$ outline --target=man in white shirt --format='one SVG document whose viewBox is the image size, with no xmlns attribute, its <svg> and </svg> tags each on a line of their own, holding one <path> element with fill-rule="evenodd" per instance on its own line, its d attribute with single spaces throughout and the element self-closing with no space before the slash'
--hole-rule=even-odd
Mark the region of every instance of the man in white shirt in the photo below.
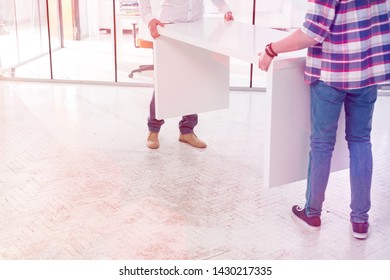
<svg viewBox="0 0 390 280">
<path fill-rule="evenodd" d="M 139 0 L 142 22 L 148 26 L 151 36 L 155 39 L 159 37 L 158 26 L 164 27 L 164 24 L 169 23 L 181 23 L 198 21 L 202 19 L 204 14 L 204 0 L 161 0 L 160 11 L 158 17 L 153 16 L 150 0 Z M 197 148 L 206 148 L 207 145 L 195 135 L 193 130 L 198 122 L 198 115 L 196 114 L 183 116 L 179 124 L 179 128 L 180 132 L 179 141 L 186 143 Z M 164 120 L 157 120 L 155 114 L 155 96 L 153 92 L 153 96 L 150 105 L 150 114 L 148 118 L 148 123 L 149 133 L 146 144 L 148 148 L 155 149 L 159 148 L 159 144 L 158 135 L 161 127 L 164 123 Z M 232 13 L 224 0 L 211 0 L 218 9 L 218 11 L 224 14 L 225 21 L 234 20 Z"/>
</svg>

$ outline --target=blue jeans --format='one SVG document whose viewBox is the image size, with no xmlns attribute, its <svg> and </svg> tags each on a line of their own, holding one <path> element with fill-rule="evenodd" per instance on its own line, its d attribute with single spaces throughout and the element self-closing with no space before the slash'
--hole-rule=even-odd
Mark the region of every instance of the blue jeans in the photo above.
<svg viewBox="0 0 390 280">
<path fill-rule="evenodd" d="M 320 216 L 330 172 L 331 159 L 335 144 L 338 121 L 343 104 L 344 104 L 346 124 L 346 136 L 350 157 L 350 176 L 351 198 L 350 206 L 351 210 L 350 217 L 351 221 L 360 223 L 368 221 L 368 212 L 371 206 L 371 186 L 373 163 L 370 138 L 374 106 L 377 96 L 377 86 L 372 86 L 360 89 L 352 90 L 340 90 L 329 86 L 320 80 L 311 85 L 311 148 L 309 161 L 305 208 L 307 216 Z"/>
<path fill-rule="evenodd" d="M 160 120 L 156 119 L 155 108 L 155 92 L 153 92 L 153 96 L 150 105 L 150 114 L 147 120 L 148 127 L 150 132 L 159 132 L 161 127 L 164 123 L 164 120 Z M 187 115 L 182 117 L 181 121 L 179 123 L 179 129 L 181 134 L 186 134 L 193 133 L 193 128 L 197 125 L 198 121 L 198 115 L 194 114 L 190 115 Z"/>
</svg>

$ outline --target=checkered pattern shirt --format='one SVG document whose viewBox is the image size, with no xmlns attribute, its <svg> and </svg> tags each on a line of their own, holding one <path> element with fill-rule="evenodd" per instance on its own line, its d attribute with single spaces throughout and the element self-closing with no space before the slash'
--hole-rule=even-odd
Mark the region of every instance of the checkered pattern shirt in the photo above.
<svg viewBox="0 0 390 280">
<path fill-rule="evenodd" d="M 380 83 L 390 79 L 390 0 L 309 0 L 306 18 L 301 30 L 319 43 L 309 48 L 306 64 L 305 75 L 305 81 L 311 83 L 319 79 L 333 87 L 341 89 L 357 89 Z"/>
</svg>

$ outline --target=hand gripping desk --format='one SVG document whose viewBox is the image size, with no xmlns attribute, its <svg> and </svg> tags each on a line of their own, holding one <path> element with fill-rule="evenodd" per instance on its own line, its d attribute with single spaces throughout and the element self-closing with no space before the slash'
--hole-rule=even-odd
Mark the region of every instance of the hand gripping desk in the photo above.
<svg viewBox="0 0 390 280">
<path fill-rule="evenodd" d="M 168 24 L 158 30 L 161 35 L 155 42 L 154 49 L 156 110 L 157 118 L 166 118 L 229 108 L 229 58 L 233 57 L 257 65 L 258 61 L 258 52 L 263 50 L 267 44 L 285 37 L 287 33 L 285 32 L 234 21 L 227 22 L 219 18 L 206 18 L 202 21 L 193 23 Z M 303 74 L 305 63 L 305 51 L 281 54 L 276 57 L 267 73 L 267 85 L 266 102 L 268 103 L 266 115 L 264 162 L 264 182 L 267 187 L 282 185 L 307 178 L 307 173 L 310 130 L 310 99 L 309 86 L 303 82 Z M 332 161 L 332 171 L 348 168 L 348 152 L 344 138 L 344 117 L 342 112 L 340 119 L 338 138 Z"/>
</svg>

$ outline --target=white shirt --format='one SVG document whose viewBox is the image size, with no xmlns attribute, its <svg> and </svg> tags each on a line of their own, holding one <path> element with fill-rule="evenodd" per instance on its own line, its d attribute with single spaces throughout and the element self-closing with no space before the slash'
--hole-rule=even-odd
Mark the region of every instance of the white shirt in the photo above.
<svg viewBox="0 0 390 280">
<path fill-rule="evenodd" d="M 204 0 L 159 0 L 161 3 L 159 12 L 157 16 L 156 11 L 152 11 L 150 0 L 139 0 L 142 21 L 147 25 L 154 18 L 158 18 L 161 22 L 166 23 L 179 23 L 197 21 L 203 19 L 204 9 Z M 224 0 L 211 0 L 216 7 L 217 7 L 219 12 L 225 14 L 230 11 L 230 9 Z M 159 1 L 157 0 L 151 0 L 154 1 Z"/>
</svg>

